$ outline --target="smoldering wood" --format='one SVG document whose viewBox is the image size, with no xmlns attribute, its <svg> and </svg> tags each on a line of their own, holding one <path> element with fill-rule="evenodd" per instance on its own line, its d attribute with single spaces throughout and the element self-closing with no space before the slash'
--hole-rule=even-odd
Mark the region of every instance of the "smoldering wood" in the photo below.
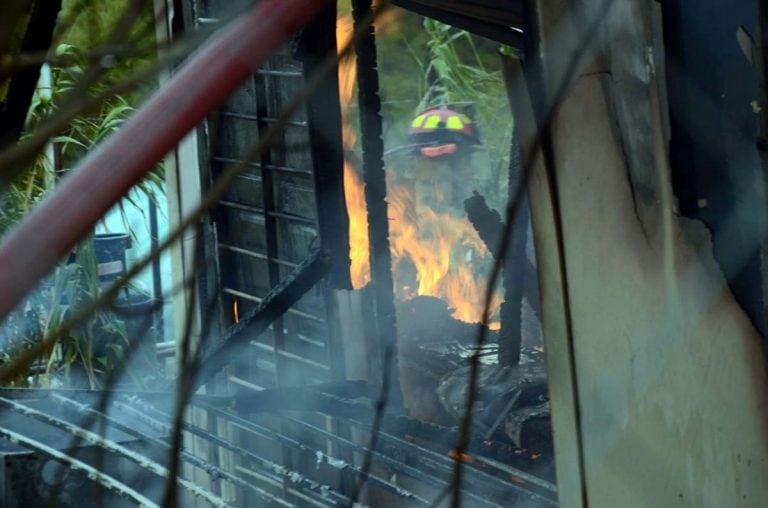
<svg viewBox="0 0 768 508">
<path fill-rule="evenodd" d="M 478 324 L 463 323 L 453 318 L 446 303 L 440 299 L 432 297 L 417 297 L 398 305 L 398 319 L 400 332 L 401 372 L 404 398 L 409 404 L 409 415 L 420 422 L 447 427 L 455 426 L 463 415 L 469 371 L 465 359 L 474 352 L 473 346 Z M 478 402 L 473 436 L 485 436 L 499 419 L 498 428 L 503 430 L 495 435 L 517 446 L 552 454 L 552 444 L 544 437 L 549 430 L 548 410 L 530 413 L 530 407 L 548 402 L 547 379 L 543 353 L 533 349 L 522 349 L 523 363 L 508 366 L 500 362 L 480 366 Z M 487 345 L 480 354 L 491 360 L 500 355 L 502 334 L 489 329 Z M 503 432 L 509 419 L 515 419 L 529 430 L 535 425 L 542 430 L 526 432 L 524 441 L 520 441 L 521 433 L 517 431 L 510 435 Z M 517 399 L 513 405 L 506 407 L 512 397 Z"/>
<path fill-rule="evenodd" d="M 551 427 L 549 423 L 549 409 L 547 379 L 543 360 L 534 350 L 523 353 L 524 363 L 512 366 L 492 365 L 482 365 L 479 376 L 481 387 L 477 396 L 475 425 L 475 433 L 479 436 L 490 436 L 496 439 L 506 439 L 518 447 L 549 454 L 553 452 L 551 440 Z M 443 406 L 456 420 L 464 414 L 467 384 L 468 367 L 457 370 L 444 378 L 438 387 L 437 394 Z M 522 430 L 524 426 L 527 433 L 523 435 Z"/>
</svg>

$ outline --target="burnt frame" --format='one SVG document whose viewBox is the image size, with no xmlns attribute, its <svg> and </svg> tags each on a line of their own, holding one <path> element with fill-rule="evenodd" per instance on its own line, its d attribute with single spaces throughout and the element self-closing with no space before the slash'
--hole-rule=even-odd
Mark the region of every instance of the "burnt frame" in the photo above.
<svg viewBox="0 0 768 508">
<path fill-rule="evenodd" d="M 372 264 L 373 312 L 378 331 L 375 338 L 380 358 L 373 363 L 383 367 L 387 348 L 395 346 L 394 311 L 386 207 L 386 185 L 383 179 L 380 108 L 378 104 L 378 81 L 375 52 L 375 35 L 372 28 L 360 28 L 361 14 L 370 10 L 370 1 L 354 0 L 355 28 L 366 34 L 358 40 L 355 48 L 358 54 L 358 85 L 361 108 L 363 167 L 366 183 L 366 202 L 369 211 L 370 253 Z M 326 287 L 336 289 L 350 289 L 348 219 L 344 197 L 340 110 L 337 74 L 333 73 L 313 93 L 306 105 L 306 126 L 309 132 L 309 149 L 313 166 L 312 174 L 317 218 L 316 225 L 321 247 L 328 259 Z M 506 8 L 501 8 L 486 0 L 472 0 L 448 3 L 431 0 L 394 0 L 394 4 L 413 12 L 440 20 L 471 32 L 512 46 L 517 51 L 522 52 L 522 5 L 517 3 Z M 302 62 L 302 77 L 306 79 L 319 69 L 322 61 L 336 52 L 335 27 L 336 8 L 334 4 L 294 40 L 293 57 Z M 266 237 L 266 259 L 271 297 L 281 298 L 280 259 L 277 254 L 277 214 L 273 182 L 274 173 L 285 168 L 275 165 L 267 151 L 259 162 L 262 178 L 263 205 L 261 210 L 252 209 L 263 214 Z M 279 349 L 283 347 L 281 316 L 272 312 L 263 314 L 258 312 L 249 312 L 249 318 L 261 321 L 269 313 L 276 322 L 273 347 L 275 368 L 279 372 L 281 363 Z M 267 111 L 262 111 L 254 117 L 259 129 L 266 127 Z M 214 258 L 219 259 L 219 240 L 221 232 L 217 230 L 213 236 Z M 240 334 L 234 329 L 228 329 L 226 336 L 231 339 Z M 308 274 L 294 272 L 291 279 L 302 278 Z M 261 71 L 278 77 L 280 71 Z M 284 284 L 282 288 L 295 288 L 295 284 Z M 209 378 L 211 366 L 203 366 Z M 288 300 L 295 300 L 297 295 L 288 295 Z M 397 386 L 397 379 L 392 379 L 391 386 Z M 223 343 L 220 348 L 231 349 Z M 307 263 L 316 269 L 316 263 Z M 206 293 L 212 291 L 209 283 Z M 262 308 L 267 301 L 258 303 Z M 219 313 L 225 312 L 220 305 Z"/>
<path fill-rule="evenodd" d="M 297 140 L 286 133 L 289 128 L 308 137 L 307 146 L 294 147 L 306 155 L 311 165 L 292 165 L 283 160 L 276 160 L 271 150 L 266 150 L 257 162 L 249 165 L 257 170 L 260 199 L 246 205 L 226 199 L 212 212 L 206 225 L 205 259 L 212 260 L 218 274 L 218 283 L 201 285 L 202 294 L 220 301 L 215 313 L 207 318 L 218 322 L 224 339 L 210 345 L 204 357 L 198 384 L 212 379 L 227 363 L 222 354 L 247 347 L 254 328 L 264 331 L 272 323 L 273 343 L 262 345 L 272 350 L 275 383 L 282 384 L 286 358 L 296 360 L 298 355 L 286 351 L 283 321 L 285 311 L 299 318 L 312 319 L 321 326 L 329 326 L 330 313 L 317 309 L 313 314 L 295 309 L 294 304 L 309 291 L 317 290 L 327 306 L 327 291 L 334 289 L 350 289 L 348 223 L 343 187 L 343 154 L 341 144 L 341 123 L 337 73 L 332 72 L 314 90 L 299 118 L 288 122 L 278 141 L 285 157 L 285 145 Z M 273 123 L 280 109 L 280 89 L 290 82 L 289 90 L 300 87 L 320 70 L 322 62 L 336 54 L 335 24 L 336 6 L 331 4 L 310 26 L 296 36 L 281 61 L 294 61 L 286 68 L 264 66 L 247 85 L 257 109 L 251 113 L 224 108 L 210 118 L 207 126 L 201 129 L 201 162 L 203 174 L 208 170 L 205 166 L 238 162 L 238 157 L 224 157 L 217 142 L 223 122 L 231 121 L 230 128 L 237 122 L 248 124 L 248 131 L 256 137 Z M 221 257 L 232 253 L 253 258 L 266 266 L 264 292 L 260 294 L 241 290 L 236 273 L 229 272 Z M 305 204 L 313 208 L 302 216 L 281 210 L 277 192 L 285 176 L 302 182 L 304 195 L 311 187 L 314 200 Z M 263 235 L 261 248 L 246 248 L 228 240 L 242 234 L 226 215 L 233 210 L 260 222 Z M 183 6 L 187 25 L 217 23 L 219 10 L 215 2 L 185 2 Z M 255 305 L 245 313 L 239 327 L 227 325 L 231 297 L 250 299 Z M 291 249 L 290 241 L 281 249 L 279 245 L 286 242 L 286 222 L 304 230 L 310 244 L 308 249 Z M 326 361 L 312 364 L 322 367 L 328 376 L 340 371 L 332 353 Z M 326 330 L 328 352 L 336 349 L 330 330 Z M 236 370 L 252 370 L 240 361 Z"/>
</svg>

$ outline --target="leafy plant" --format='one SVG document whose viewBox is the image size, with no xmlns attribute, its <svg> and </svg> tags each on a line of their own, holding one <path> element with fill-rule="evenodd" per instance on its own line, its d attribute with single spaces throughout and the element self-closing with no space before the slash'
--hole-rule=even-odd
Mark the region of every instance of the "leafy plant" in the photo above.
<svg viewBox="0 0 768 508">
<path fill-rule="evenodd" d="M 38 155 L 32 167 L 2 193 L 0 212 L 0 235 L 11 228 L 54 188 L 58 180 L 75 165 L 77 161 L 110 135 L 120 128 L 134 109 L 124 97 L 114 95 L 90 115 L 75 118 L 64 132 L 52 139 L 51 145 Z M 61 264 L 56 270 L 7 320 L 0 329 L 0 363 L 8 361 L 12 351 L 23 349 L 40 340 L 48 330 L 56 329 L 79 307 L 97 298 L 101 288 L 91 234 L 76 249 L 68 261 Z M 97 386 L 104 373 L 113 369 L 128 348 L 129 340 L 124 321 L 111 311 L 102 311 L 86 324 L 75 329 L 54 351 L 50 351 L 45 364 L 33 366 L 29 374 L 16 380 L 15 384 L 40 383 L 42 378 L 36 374 L 64 374 L 65 380 L 73 368 L 82 370 L 91 387 Z M 56 52 L 70 65 L 51 69 L 51 89 L 49 93 L 39 91 L 35 94 L 27 119 L 27 129 L 29 133 L 77 89 L 79 77 L 85 72 L 80 52 L 73 45 L 61 44 Z M 155 198 L 163 189 L 162 167 L 158 166 L 126 199 L 140 209 L 144 209 L 135 199 L 140 196 Z M 128 224 L 122 202 L 123 223 Z"/>
<path fill-rule="evenodd" d="M 492 170 L 496 175 L 505 170 L 509 163 L 509 142 L 512 132 L 512 125 L 506 116 L 497 114 L 500 107 L 506 108 L 505 97 L 505 86 L 501 71 L 492 69 L 498 69 L 498 53 L 501 49 L 497 44 L 477 37 L 467 32 L 425 17 L 422 25 L 428 37 L 427 43 L 428 57 L 420 64 L 423 70 L 424 89 L 417 110 L 422 110 L 431 105 L 470 102 L 475 103 L 478 119 L 484 130 Z"/>
</svg>

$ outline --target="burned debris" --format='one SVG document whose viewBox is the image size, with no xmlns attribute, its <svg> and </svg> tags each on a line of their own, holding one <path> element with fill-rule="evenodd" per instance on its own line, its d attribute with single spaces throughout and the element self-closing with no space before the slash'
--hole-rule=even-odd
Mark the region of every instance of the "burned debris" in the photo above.
<svg viewBox="0 0 768 508">
<path fill-rule="evenodd" d="M 12 379 L 25 387 L 0 390 L 1 499 L 4 506 L 174 506 L 429 506 L 457 487 L 456 501 L 475 506 L 555 506 L 557 502 L 549 398 L 526 201 L 520 201 L 507 256 L 498 254 L 504 224 L 497 212 L 520 193 L 522 171 L 513 145 L 511 113 L 498 107 L 506 86 L 498 69 L 498 42 L 520 45 L 520 13 L 483 6 L 466 14 L 420 2 L 396 2 L 406 10 L 381 11 L 369 0 L 353 0 L 349 10 L 319 0 L 297 16 L 293 5 L 267 0 L 252 6 L 183 1 L 156 7 L 164 19 L 158 31 L 167 47 L 205 40 L 209 29 L 222 29 L 171 77 L 124 128 L 69 173 L 52 195 L 66 196 L 104 176 L 95 169 L 117 160 L 115 173 L 131 172 L 130 181 L 94 194 L 100 203 L 61 221 L 81 220 L 88 228 L 175 143 L 181 143 L 165 161 L 166 180 L 173 183 L 174 229 L 163 239 L 155 222 L 147 254 L 126 258 L 127 244 L 116 258 L 93 258 L 95 281 L 80 305 L 65 300 L 61 329 L 50 331 L 0 370 L 0 375 L 23 367 L 23 357 L 41 358 L 32 374 Z M 419 76 L 428 92 L 406 100 L 397 100 L 389 73 L 393 42 L 380 32 L 385 17 L 399 18 L 425 51 L 437 51 L 420 38 L 422 25 L 437 42 L 450 33 L 459 53 L 472 51 L 484 73 L 482 96 L 456 97 L 439 65 Z M 74 245 L 81 227 L 61 228 L 65 235 L 54 235 L 56 200 L 32 216 L 47 234 L 43 251 L 13 266 L 36 266 L 0 300 L 0 313 L 9 313 L 28 287 Z M 109 330 L 124 332 L 103 343 L 75 342 L 80 360 L 71 362 L 56 334 L 91 325 L 90 313 L 114 311 Z M 270 44 L 259 48 L 259 66 L 241 66 L 228 52 L 264 37 Z M 152 296 L 126 283 L 152 264 Z M 24 222 L 0 248 L 1 257 L 31 233 Z M 171 278 L 160 283 L 162 249 L 174 249 Z M 503 286 L 488 289 L 488 272 L 503 264 Z M 143 150 L 124 151 L 132 136 L 144 136 Z M 434 22 L 433 17 L 479 33 L 474 35 Z M 467 407 L 468 387 L 477 381 L 474 406 Z M 463 446 L 462 424 L 472 416 L 468 442 Z M 476 378 L 469 365 L 478 358 L 481 365 Z M 475 340 L 481 329 L 487 338 L 479 348 Z M 0 280 L 14 280 L 2 265 Z M 491 20 L 504 10 L 504 24 Z M 252 34 L 249 22 L 264 29 Z"/>
</svg>

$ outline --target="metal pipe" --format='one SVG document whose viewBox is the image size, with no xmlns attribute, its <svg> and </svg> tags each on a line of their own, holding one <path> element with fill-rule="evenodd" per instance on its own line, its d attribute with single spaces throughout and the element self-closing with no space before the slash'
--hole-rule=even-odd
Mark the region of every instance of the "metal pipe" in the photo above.
<svg viewBox="0 0 768 508">
<path fill-rule="evenodd" d="M 325 4 L 327 0 L 264 0 L 228 26 L 199 52 L 111 137 L 87 157 L 71 175 L 64 179 L 58 189 L 26 217 L 22 223 L 7 235 L 0 248 L 0 320 L 4 319 L 42 277 L 46 275 L 129 189 L 140 181 L 155 164 L 178 143 L 185 134 L 205 118 L 206 114 L 222 102 L 277 49 L 295 32 L 307 24 Z"/>
<path fill-rule="evenodd" d="M 86 473 L 89 479 L 122 496 L 133 500 L 140 507 L 158 507 L 158 505 L 130 487 L 111 476 L 105 474 L 86 463 L 61 452 L 38 441 L 0 426 L 0 437 L 4 438 L 11 442 L 35 451 L 43 455 L 67 465 L 70 469 Z"/>
<path fill-rule="evenodd" d="M 143 468 L 164 479 L 168 477 L 168 472 L 167 468 L 148 458 L 113 441 L 70 422 L 54 417 L 15 401 L 0 397 L 0 404 L 4 405 L 23 415 L 46 423 L 69 433 L 85 442 L 99 447 L 111 453 L 123 456 Z M 212 506 L 223 508 L 229 508 L 231 505 L 212 493 L 200 487 L 193 482 L 182 478 L 177 478 L 180 485 L 195 496 L 204 499 Z"/>
</svg>

